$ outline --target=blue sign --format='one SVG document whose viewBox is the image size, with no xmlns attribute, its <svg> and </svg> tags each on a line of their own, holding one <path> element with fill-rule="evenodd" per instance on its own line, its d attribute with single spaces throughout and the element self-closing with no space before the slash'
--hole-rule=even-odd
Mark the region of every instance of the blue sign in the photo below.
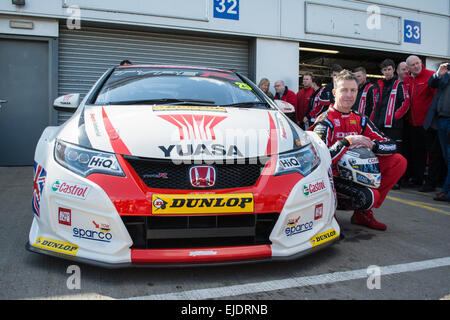
<svg viewBox="0 0 450 320">
<path fill-rule="evenodd" d="M 235 20 L 239 20 L 239 0 L 214 0 L 214 18 L 228 19 Z"/>
<path fill-rule="evenodd" d="M 404 42 L 419 44 L 421 44 L 421 22 L 408 20 L 404 20 Z"/>
</svg>

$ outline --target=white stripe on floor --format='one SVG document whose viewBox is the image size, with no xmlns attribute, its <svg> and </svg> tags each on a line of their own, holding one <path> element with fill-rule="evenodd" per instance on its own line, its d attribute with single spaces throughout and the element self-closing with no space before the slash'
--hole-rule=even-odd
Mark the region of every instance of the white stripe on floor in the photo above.
<svg viewBox="0 0 450 320">
<path fill-rule="evenodd" d="M 179 292 L 160 294 L 129 298 L 129 300 L 196 300 L 222 298 L 248 294 L 295 288 L 306 286 L 325 284 L 367 278 L 369 277 L 367 268 L 349 271 L 329 273 L 320 275 L 275 280 L 222 287 L 201 289 Z M 388 266 L 380 267 L 381 277 L 385 275 L 417 271 L 441 267 L 450 266 L 450 257 L 441 258 L 422 261 Z"/>
</svg>

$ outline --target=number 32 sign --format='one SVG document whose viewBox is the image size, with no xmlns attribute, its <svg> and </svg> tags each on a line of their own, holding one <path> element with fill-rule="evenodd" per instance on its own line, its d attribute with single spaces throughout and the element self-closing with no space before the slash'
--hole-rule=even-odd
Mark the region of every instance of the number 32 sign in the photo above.
<svg viewBox="0 0 450 320">
<path fill-rule="evenodd" d="M 421 23 L 416 21 L 406 20 L 404 20 L 404 42 L 415 43 L 417 44 L 421 44 Z"/>
<path fill-rule="evenodd" d="M 239 0 L 213 0 L 214 2 L 214 18 L 230 19 L 235 20 L 239 20 Z"/>
</svg>

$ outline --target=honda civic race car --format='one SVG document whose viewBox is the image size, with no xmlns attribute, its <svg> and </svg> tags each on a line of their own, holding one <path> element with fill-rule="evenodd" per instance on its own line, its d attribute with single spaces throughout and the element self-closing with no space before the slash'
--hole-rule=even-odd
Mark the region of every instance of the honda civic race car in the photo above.
<svg viewBox="0 0 450 320">
<path fill-rule="evenodd" d="M 296 258 L 334 243 L 339 237 L 340 229 L 335 219 L 336 199 L 332 176 L 330 155 L 326 146 L 315 133 L 302 131 L 278 109 L 277 105 L 243 75 L 225 70 L 195 67 L 146 65 L 114 67 L 107 71 L 80 102 L 80 94 L 65 95 L 55 100 L 55 108 L 59 110 L 73 109 L 74 115 L 62 125 L 46 127 L 38 143 L 35 154 L 32 205 L 34 216 L 27 245 L 27 250 L 107 267 L 227 263 Z"/>
</svg>

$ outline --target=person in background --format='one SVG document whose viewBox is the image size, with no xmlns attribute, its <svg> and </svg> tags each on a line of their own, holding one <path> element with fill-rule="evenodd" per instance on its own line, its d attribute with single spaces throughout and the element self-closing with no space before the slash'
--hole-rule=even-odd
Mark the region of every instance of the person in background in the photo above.
<svg viewBox="0 0 450 320">
<path fill-rule="evenodd" d="M 446 178 L 441 192 L 435 195 L 434 200 L 441 201 L 450 201 L 450 130 L 450 63 L 442 63 L 436 73 L 433 74 L 428 81 L 428 85 L 432 88 L 436 88 L 437 91 L 431 105 L 424 124 L 424 128 L 427 129 L 431 126 L 436 126 L 437 122 L 438 137 L 440 144 L 443 157 L 446 164 Z"/>
<path fill-rule="evenodd" d="M 310 113 L 314 107 L 318 102 L 318 97 L 319 99 L 320 94 L 324 87 L 321 86 L 322 82 L 321 78 L 313 77 L 312 84 L 312 88 L 314 89 L 314 93 L 310 97 L 308 105 L 308 109 L 303 120 L 305 124 L 305 129 L 310 126 L 313 122 L 311 118 Z"/>
<path fill-rule="evenodd" d="M 398 79 L 402 81 L 403 81 L 406 76 L 408 72 L 408 67 L 406 63 L 406 62 L 403 61 L 398 64 L 397 68 L 396 72 L 397 70 Z"/>
<path fill-rule="evenodd" d="M 334 87 L 334 77 L 344 69 L 339 65 L 333 65 L 331 68 L 331 73 L 330 75 L 332 79 L 331 83 L 325 85 L 318 96 L 317 103 L 314 104 L 312 109 L 309 114 L 312 122 L 322 113 L 328 109 L 328 106 L 334 103 L 333 89 Z"/>
<path fill-rule="evenodd" d="M 120 66 L 128 65 L 132 65 L 131 61 L 129 60 L 123 60 L 120 62 Z"/>
<path fill-rule="evenodd" d="M 431 130 L 425 130 L 423 126 L 429 109 L 436 90 L 432 88 L 428 85 L 428 80 L 435 73 L 425 68 L 420 58 L 414 55 L 410 55 L 406 60 L 409 72 L 404 79 L 404 83 L 408 85 L 408 89 L 410 98 L 410 110 L 408 114 L 409 127 L 410 155 L 411 173 L 412 177 L 411 186 L 422 187 L 424 180 L 424 176 L 427 159 L 432 143 L 436 139 L 437 134 Z M 435 169 L 431 162 L 429 169 L 432 171 Z"/>
<path fill-rule="evenodd" d="M 385 78 L 377 80 L 377 102 L 373 118 L 373 122 L 381 131 L 392 139 L 397 143 L 397 151 L 402 153 L 403 124 L 405 116 L 409 109 L 410 104 L 409 95 L 407 88 L 395 75 L 395 64 L 393 60 L 389 59 L 385 59 L 380 65 L 381 71 Z"/>
<path fill-rule="evenodd" d="M 303 75 L 303 88 L 297 92 L 296 118 L 296 123 L 304 130 L 306 124 L 304 120 L 309 108 L 309 102 L 310 98 L 314 93 L 315 91 L 313 87 L 313 77 L 311 73 L 307 73 Z"/>
<path fill-rule="evenodd" d="M 269 79 L 265 78 L 262 78 L 259 83 L 258 86 L 267 96 L 273 100 L 274 98 L 274 97 L 270 90 L 269 91 L 270 86 L 270 82 Z"/>
<path fill-rule="evenodd" d="M 367 73 L 365 67 L 359 67 L 353 70 L 358 82 L 358 93 L 356 101 L 352 108 L 352 110 L 360 113 L 367 116 L 372 120 L 373 118 L 373 113 L 376 103 L 376 87 L 367 80 Z"/>
<path fill-rule="evenodd" d="M 402 145 L 401 149 L 402 151 L 402 155 L 407 159 L 411 158 L 410 152 L 409 129 L 409 121 L 403 121 L 402 138 Z M 406 63 L 407 62 L 403 61 L 398 64 L 396 72 L 399 80 L 403 81 L 409 71 Z M 408 179 L 411 175 L 411 166 L 409 166 L 404 176 L 400 181 L 400 183 L 393 188 L 396 189 L 400 189 L 400 185 L 404 185 Z M 408 85 L 404 83 L 405 87 Z"/>
<path fill-rule="evenodd" d="M 314 89 L 314 93 L 318 92 L 319 88 L 320 90 L 321 84 L 321 79 L 317 77 L 313 77 L 312 80 L 312 88 Z"/>
<path fill-rule="evenodd" d="M 282 80 L 278 80 L 274 83 L 274 87 L 276 92 L 274 99 L 275 100 L 281 100 L 290 103 L 295 108 L 297 104 L 297 95 L 292 91 L 288 89 L 288 88 Z"/>
</svg>

